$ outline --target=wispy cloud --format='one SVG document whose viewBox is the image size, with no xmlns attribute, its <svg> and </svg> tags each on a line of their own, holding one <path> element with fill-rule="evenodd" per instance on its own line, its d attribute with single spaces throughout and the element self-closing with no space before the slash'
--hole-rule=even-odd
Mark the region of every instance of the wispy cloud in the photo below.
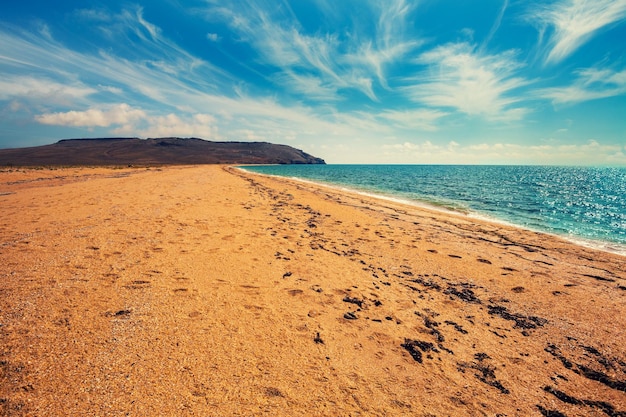
<svg viewBox="0 0 626 417">
<path fill-rule="evenodd" d="M 551 100 L 553 104 L 558 105 L 562 104 L 565 105 L 626 94 L 626 70 L 616 71 L 609 69 L 590 68 L 575 72 L 577 76 L 572 85 L 564 87 L 553 87 L 540 90 L 537 93 L 540 97 Z"/>
<path fill-rule="evenodd" d="M 338 101 L 340 98 L 337 93 L 337 86 L 333 84 L 325 82 L 319 77 L 314 75 L 298 73 L 297 71 L 285 70 L 281 73 L 273 77 L 274 81 L 289 88 L 293 92 L 305 96 L 310 99 L 328 102 Z"/>
<path fill-rule="evenodd" d="M 223 2 L 206 10 L 211 19 L 221 16 L 239 36 L 241 40 L 252 46 L 258 55 L 259 62 L 271 67 L 269 77 L 278 85 L 288 87 L 297 94 L 311 94 L 307 98 L 327 100 L 332 92 L 335 100 L 340 99 L 342 90 L 357 90 L 373 101 L 379 100 L 373 88 L 375 80 L 384 88 L 388 88 L 386 66 L 403 58 L 408 52 L 421 44 L 419 40 L 407 38 L 404 32 L 405 21 L 412 8 L 405 0 L 395 0 L 384 4 L 373 2 L 361 4 L 370 8 L 371 22 L 375 30 L 363 34 L 356 28 L 342 28 L 343 32 L 305 32 L 289 7 L 263 7 L 264 3 L 260 1 L 234 2 Z M 332 20 L 332 8 L 321 8 L 330 14 Z"/>
<path fill-rule="evenodd" d="M 172 113 L 164 116 L 150 116 L 143 119 L 143 123 L 139 126 L 132 124 L 123 125 L 113 130 L 112 133 L 118 135 L 134 135 L 142 137 L 170 137 L 174 136 L 195 137 L 200 137 L 204 139 L 218 140 L 222 138 L 219 135 L 216 120 L 212 115 L 206 114 L 198 114 L 186 116 L 180 116 Z"/>
<path fill-rule="evenodd" d="M 88 85 L 92 80 L 105 81 L 109 87 L 125 93 L 128 97 L 139 94 L 158 102 L 167 103 L 166 97 L 169 90 L 194 88 L 206 91 L 217 91 L 218 87 L 211 80 L 225 81 L 230 79 L 228 74 L 208 63 L 193 56 L 160 35 L 157 28 L 144 21 L 140 9 L 133 13 L 125 11 L 116 16 L 117 21 L 122 21 L 125 31 L 120 31 L 110 41 L 117 46 L 114 50 L 126 56 L 114 55 L 105 48 L 95 51 L 82 52 L 72 49 L 44 34 L 24 31 L 14 27 L 0 29 L 0 67 L 5 74 L 29 74 L 28 78 L 41 80 L 41 84 L 63 85 L 67 86 Z M 133 40 L 129 32 L 141 34 L 141 41 Z"/>
<path fill-rule="evenodd" d="M 103 108 L 93 108 L 83 111 L 74 111 L 41 114 L 34 118 L 41 124 L 91 128 L 100 127 L 111 127 L 110 132 L 115 135 L 147 137 L 163 137 L 168 136 L 201 137 L 205 139 L 220 139 L 218 132 L 216 117 L 208 114 L 179 115 L 172 113 L 165 115 L 150 115 L 141 109 L 133 108 L 127 104 L 124 103 Z"/>
<path fill-rule="evenodd" d="M 44 77 L 39 77 L 12 75 L 5 75 L 0 81 L 0 100 L 8 100 L 17 99 L 34 103 L 46 102 L 52 105 L 62 105 L 69 106 L 77 102 L 83 102 L 85 98 L 99 91 L 94 88 L 86 85 L 79 81 L 58 82 Z"/>
<path fill-rule="evenodd" d="M 497 17 L 489 32 L 487 36 L 484 40 L 481 45 L 481 49 L 484 49 L 491 41 L 491 40 L 500 27 L 502 20 L 507 8 L 508 8 L 509 0 L 504 0 L 502 7 L 499 12 Z"/>
<path fill-rule="evenodd" d="M 522 66 L 515 58 L 515 51 L 508 51 L 494 56 L 477 51 L 475 46 L 467 43 L 455 43 L 437 47 L 420 55 L 415 63 L 427 66 L 426 70 L 407 80 L 408 86 L 403 88 L 411 100 L 430 106 L 455 109 L 469 115 L 479 115 L 492 120 L 518 120 L 528 111 L 516 105 L 520 98 L 514 94 L 516 89 L 528 85 L 529 81 L 517 76 L 517 72 Z"/>
<path fill-rule="evenodd" d="M 14 27 L 0 29 L 0 70 L 3 74 L 0 84 L 0 99 L 14 103 L 5 110 L 25 111 L 26 106 L 19 103 L 29 103 L 29 114 L 38 114 L 36 122 L 61 126 L 92 128 L 109 126 L 115 134 L 126 132 L 135 135 L 154 135 L 158 133 L 172 135 L 209 135 L 215 139 L 220 125 L 225 127 L 224 138 L 237 140 L 236 133 L 244 126 L 249 126 L 267 136 L 267 140 L 280 140 L 284 137 L 293 137 L 294 131 L 305 132 L 337 131 L 338 127 L 332 122 L 324 121 L 309 108 L 295 104 L 282 105 L 273 97 L 254 98 L 238 92 L 234 87 L 239 81 L 208 63 L 191 55 L 165 37 L 157 27 L 144 20 L 139 9 L 108 16 L 82 13 L 83 18 L 92 18 L 94 25 L 99 21 L 124 21 L 125 32 L 112 35 L 116 42 L 126 43 L 124 48 L 83 52 L 70 48 L 44 33 L 24 32 Z M 202 128 L 203 114 L 216 118 L 206 127 Z M 138 43 L 129 33 L 140 33 L 143 39 Z M 125 54 L 124 58 L 111 52 L 121 49 Z"/>
<path fill-rule="evenodd" d="M 104 9 L 93 9 L 79 9 L 74 12 L 74 14 L 78 19 L 83 20 L 89 22 L 109 22 L 113 19 L 110 13 Z"/>
<path fill-rule="evenodd" d="M 449 113 L 432 109 L 416 109 L 418 110 L 398 111 L 388 110 L 378 114 L 378 118 L 385 120 L 393 126 L 402 129 L 407 129 L 415 131 L 434 131 L 438 130 L 437 122 L 442 118 L 450 114 Z"/>
<path fill-rule="evenodd" d="M 141 110 L 131 108 L 127 103 L 122 103 L 105 109 L 95 108 L 91 108 L 85 111 L 71 111 L 65 112 L 47 113 L 36 116 L 35 118 L 39 123 L 53 125 L 75 126 L 86 127 L 107 127 L 113 125 L 125 125 L 137 120 L 146 118 L 146 113 Z"/>
<path fill-rule="evenodd" d="M 415 7 L 404 0 L 394 0 L 385 2 L 372 2 L 374 10 L 379 16 L 376 28 L 375 37 L 375 43 L 376 47 L 372 48 L 369 42 L 362 46 L 355 58 L 358 60 L 359 56 L 363 58 L 365 62 L 370 64 L 382 86 L 388 88 L 388 84 L 386 78 L 384 69 L 387 64 L 398 62 L 401 59 L 409 52 L 422 45 L 425 41 L 418 39 L 407 40 L 406 27 L 408 17 Z"/>
<path fill-rule="evenodd" d="M 626 18 L 626 0 L 561 0 L 554 3 L 542 6 L 533 5 L 534 9 L 528 13 L 528 20 L 533 23 L 538 24 L 540 32 L 540 42 L 545 41 L 547 52 L 545 58 L 545 63 L 552 64 L 560 62 L 572 54 L 592 37 L 601 29 Z"/>
<path fill-rule="evenodd" d="M 527 144 L 499 142 L 462 145 L 454 141 L 441 144 L 427 140 L 420 142 L 406 142 L 383 145 L 380 150 L 388 157 L 401 162 L 412 163 L 419 161 L 431 163 L 457 164 L 466 164 L 470 161 L 474 164 L 530 164 L 581 164 L 581 160 L 587 165 L 617 165 L 626 163 L 626 146 L 602 143 L 594 138 L 582 144 Z"/>
</svg>

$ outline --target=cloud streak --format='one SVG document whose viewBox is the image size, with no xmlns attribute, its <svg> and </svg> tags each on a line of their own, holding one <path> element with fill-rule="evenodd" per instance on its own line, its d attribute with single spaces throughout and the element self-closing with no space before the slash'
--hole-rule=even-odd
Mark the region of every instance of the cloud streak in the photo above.
<svg viewBox="0 0 626 417">
<path fill-rule="evenodd" d="M 546 42 L 547 53 L 545 57 L 545 63 L 550 64 L 559 63 L 571 55 L 594 36 L 598 31 L 614 23 L 626 18 L 626 0 L 561 0 L 549 5 L 540 7 L 528 13 L 529 21 L 539 23 L 541 34 L 548 29 L 549 31 Z"/>
<path fill-rule="evenodd" d="M 602 69 L 598 68 L 590 68 L 588 69 L 580 70 L 576 72 L 577 77 L 572 85 L 564 87 L 556 87 L 546 88 L 538 91 L 538 95 L 542 98 L 549 99 L 555 105 L 570 105 L 586 101 L 594 100 L 622 95 L 626 93 L 626 70 L 616 71 L 606 68 Z"/>
<path fill-rule="evenodd" d="M 583 144 L 539 145 L 529 145 L 503 142 L 462 145 L 454 141 L 442 144 L 433 143 L 427 140 L 420 142 L 407 142 L 383 145 L 380 151 L 388 157 L 407 162 L 417 159 L 429 161 L 429 163 L 458 164 L 466 164 L 470 161 L 474 164 L 501 164 L 505 162 L 509 164 L 579 164 L 583 160 L 588 165 L 613 165 L 626 163 L 626 146 L 602 143 L 596 140 L 590 140 Z"/>
<path fill-rule="evenodd" d="M 41 114 L 34 118 L 41 124 L 56 125 L 90 127 L 107 127 L 113 125 L 119 125 L 128 124 L 137 120 L 143 119 L 147 116 L 144 111 L 137 109 L 132 109 L 127 103 L 122 103 L 106 109 L 91 108 L 85 111 L 73 111 Z"/>
<path fill-rule="evenodd" d="M 123 58 L 104 50 L 82 53 L 64 46 L 48 35 L 0 29 L 0 63 L 4 76 L 0 81 L 0 100 L 13 101 L 4 109 L 16 111 L 26 108 L 18 103 L 29 103 L 30 112 L 38 115 L 34 120 L 41 124 L 85 128 L 112 127 L 111 133 L 150 136 L 159 134 L 176 135 L 203 135 L 207 138 L 220 138 L 239 140 L 235 135 L 244 126 L 251 126 L 268 140 L 279 140 L 294 136 L 294 132 L 321 131 L 353 131 L 322 119 L 309 108 L 299 105 L 281 105 L 272 97 L 253 98 L 234 90 L 235 80 L 221 70 L 215 72 L 212 65 L 190 55 L 164 37 L 158 28 L 142 19 L 140 11 L 112 15 L 81 13 L 82 18 L 92 18 L 95 22 L 123 21 L 127 32 L 142 33 L 142 41 L 135 45 L 128 36 L 122 33 L 116 35 L 115 42 L 129 40 L 128 49 L 136 50 L 136 55 Z M 158 60 L 160 47 L 168 60 Z M 219 125 L 225 126 L 224 136 L 218 136 Z M 209 115 L 214 119 L 203 127 Z M 231 95 L 221 92 L 230 88 Z"/>
<path fill-rule="evenodd" d="M 114 129 L 113 133 L 117 135 L 136 135 L 142 137 L 171 137 L 175 136 L 192 137 L 200 137 L 204 139 L 215 140 L 220 140 L 216 120 L 212 115 L 206 114 L 196 114 L 189 116 L 182 117 L 175 114 L 170 114 L 163 116 L 154 116 L 144 117 L 142 125 L 127 124 Z"/>
<path fill-rule="evenodd" d="M 66 83 L 58 82 L 52 80 L 44 77 L 39 77 L 12 75 L 8 75 L 0 80 L 0 100 L 18 99 L 28 101 L 32 103 L 44 101 L 50 104 L 65 105 L 71 105 L 74 103 L 83 101 L 87 97 L 99 91 L 78 81 L 71 81 Z"/>
<path fill-rule="evenodd" d="M 389 88 L 385 68 L 403 58 L 408 52 L 421 45 L 421 41 L 413 39 L 407 40 L 404 32 L 405 20 L 412 9 L 405 0 L 394 0 L 383 5 L 376 2 L 365 3 L 370 9 L 375 32 L 366 36 L 359 33 L 358 28 L 351 28 L 350 36 L 336 32 L 318 32 L 312 35 L 305 32 L 289 7 L 263 7 L 264 3 L 260 1 L 234 2 L 220 2 L 219 6 L 208 7 L 206 14 L 212 19 L 219 15 L 241 39 L 253 47 L 261 63 L 270 67 L 270 77 L 277 85 L 289 87 L 296 94 L 307 94 L 307 98 L 341 100 L 343 90 L 357 90 L 373 101 L 379 100 L 373 88 L 375 80 L 382 88 Z M 322 8 L 330 13 L 331 7 Z"/>
<path fill-rule="evenodd" d="M 428 106 L 454 109 L 472 116 L 481 116 L 494 120 L 518 120 L 528 111 L 524 108 L 516 105 L 520 99 L 515 94 L 516 90 L 529 84 L 529 81 L 517 76 L 515 72 L 523 66 L 515 60 L 515 53 L 510 51 L 495 55 L 484 54 L 476 50 L 476 47 L 467 43 L 454 43 L 437 47 L 420 55 L 415 62 L 427 67 L 425 71 L 407 80 L 410 84 L 403 89 L 411 100 Z"/>
<path fill-rule="evenodd" d="M 484 40 L 481 45 L 481 50 L 484 50 L 491 41 L 493 37 L 499 28 L 501 24 L 504 15 L 508 6 L 509 2 L 508 0 L 504 0 L 502 7 L 499 12 L 497 17 L 489 32 L 487 36 Z"/>
<path fill-rule="evenodd" d="M 402 129 L 406 129 L 414 131 L 435 131 L 439 129 L 437 122 L 441 119 L 449 115 L 449 113 L 437 110 L 429 109 L 417 109 L 419 110 L 397 111 L 387 110 L 377 115 L 379 119 L 385 120 L 386 124 L 390 123 L 395 127 Z"/>
</svg>

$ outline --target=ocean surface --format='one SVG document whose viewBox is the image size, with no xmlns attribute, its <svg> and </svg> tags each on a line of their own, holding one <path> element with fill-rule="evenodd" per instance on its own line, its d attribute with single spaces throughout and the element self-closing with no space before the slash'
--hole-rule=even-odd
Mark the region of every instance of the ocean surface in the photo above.
<svg viewBox="0 0 626 417">
<path fill-rule="evenodd" d="M 626 255 L 626 168 L 561 167 L 553 166 L 490 166 L 410 165 L 282 165 L 278 166 L 246 166 L 241 168 L 254 172 L 296 178 L 422 205 L 460 212 L 473 216 L 499 221 L 533 230 L 559 235 L 580 244 Z"/>
</svg>

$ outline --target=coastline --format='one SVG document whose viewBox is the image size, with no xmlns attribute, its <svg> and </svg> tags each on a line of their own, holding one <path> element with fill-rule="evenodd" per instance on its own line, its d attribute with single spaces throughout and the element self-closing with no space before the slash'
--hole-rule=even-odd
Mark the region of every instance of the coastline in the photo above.
<svg viewBox="0 0 626 417">
<path fill-rule="evenodd" d="M 191 166 L 148 169 L 71 168 L 54 171 L 0 172 L 1 245 L 0 358 L 0 410 L 9 415 L 109 414 L 244 415 L 538 415 L 551 410 L 570 415 L 626 410 L 626 334 L 626 258 L 580 246 L 554 236 L 284 178 L 270 177 L 223 166 Z"/>
<path fill-rule="evenodd" d="M 521 229 L 531 232 L 544 234 L 567 240 L 571 243 L 591 249 L 598 250 L 626 257 L 626 245 L 609 240 L 595 239 L 571 234 L 559 233 L 523 225 L 514 221 L 479 212 L 473 209 L 460 207 L 454 203 L 440 204 L 431 201 L 399 196 L 393 194 L 375 190 L 360 189 L 346 185 L 291 176 L 286 176 L 246 170 L 246 166 L 236 166 L 236 168 L 257 175 L 264 175 L 270 177 L 289 179 L 332 189 L 342 192 L 356 194 L 375 199 L 407 206 L 412 206 L 428 210 L 432 210 L 446 214 L 460 215 L 475 219 L 480 222 L 488 222 Z"/>
</svg>

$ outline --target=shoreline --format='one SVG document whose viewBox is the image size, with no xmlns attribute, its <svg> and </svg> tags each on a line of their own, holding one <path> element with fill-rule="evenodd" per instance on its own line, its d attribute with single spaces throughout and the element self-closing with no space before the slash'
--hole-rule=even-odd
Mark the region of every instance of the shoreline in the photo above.
<svg viewBox="0 0 626 417">
<path fill-rule="evenodd" d="M 391 194 L 385 194 L 381 192 L 362 190 L 343 185 L 316 181 L 298 177 L 290 177 L 251 171 L 247 171 L 244 166 L 233 166 L 233 168 L 242 170 L 253 175 L 259 175 L 277 178 L 281 178 L 310 184 L 316 186 L 329 188 L 341 192 L 352 193 L 375 199 L 406 206 L 415 207 L 438 212 L 445 214 L 450 214 L 475 219 L 480 222 L 487 222 L 515 228 L 534 233 L 540 233 L 565 240 L 576 245 L 590 249 L 597 250 L 626 257 L 626 244 L 621 244 L 613 241 L 587 238 L 580 236 L 572 236 L 528 227 L 506 220 L 494 217 L 469 209 L 456 209 L 443 205 L 432 204 L 427 201 L 397 197 Z"/>
<path fill-rule="evenodd" d="M 374 415 L 542 415 L 559 412 L 567 416 L 626 412 L 626 260 L 622 256 L 578 246 L 557 237 L 475 219 L 390 202 L 289 179 L 269 177 L 227 166 L 185 166 L 149 168 L 74 168 L 51 171 L 0 172 L 0 414 L 9 415 Z"/>
</svg>

